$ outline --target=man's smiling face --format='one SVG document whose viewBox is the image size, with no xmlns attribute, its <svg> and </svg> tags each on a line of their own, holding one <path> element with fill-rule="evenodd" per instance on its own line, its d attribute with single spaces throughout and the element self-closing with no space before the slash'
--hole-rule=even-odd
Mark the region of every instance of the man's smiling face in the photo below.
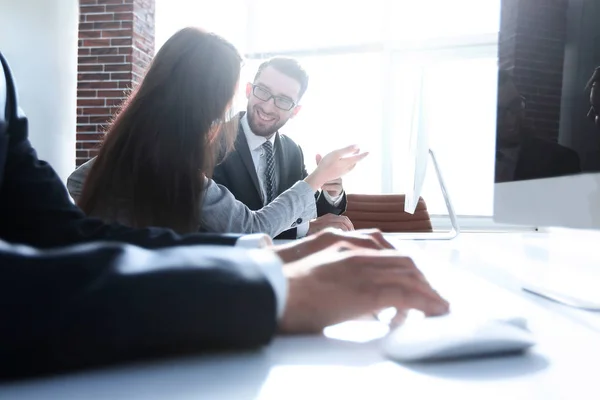
<svg viewBox="0 0 600 400">
<path fill-rule="evenodd" d="M 296 115 L 299 110 L 297 103 L 299 99 L 301 84 L 296 80 L 279 71 L 271 66 L 267 66 L 260 74 L 253 83 L 248 83 L 246 90 L 246 95 L 248 100 L 247 111 L 248 122 L 251 130 L 254 134 L 265 137 L 269 137 L 279 130 L 291 118 Z"/>
</svg>

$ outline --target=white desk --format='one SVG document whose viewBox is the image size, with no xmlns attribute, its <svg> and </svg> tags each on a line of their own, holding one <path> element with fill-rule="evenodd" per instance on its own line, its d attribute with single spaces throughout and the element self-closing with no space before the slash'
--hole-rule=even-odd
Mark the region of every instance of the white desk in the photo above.
<svg viewBox="0 0 600 400">
<path fill-rule="evenodd" d="M 433 282 L 451 301 L 455 312 L 500 314 L 518 312 L 528 318 L 539 343 L 528 355 L 424 365 L 402 365 L 386 360 L 380 353 L 377 338 L 385 333 L 386 328 L 375 322 L 361 321 L 328 328 L 323 336 L 277 338 L 271 346 L 256 352 L 202 356 L 76 374 L 0 386 L 0 399 L 272 399 L 437 399 L 456 394 L 461 400 L 504 399 L 577 400 L 600 399 L 597 382 L 600 378 L 600 314 L 579 311 L 521 292 L 517 283 L 523 273 L 535 274 L 536 263 L 549 257 L 545 246 L 554 244 L 554 239 L 542 234 L 464 234 L 453 241 L 403 242 L 397 245 L 416 257 Z M 439 259 L 443 262 L 422 259 L 422 250 Z M 473 277 L 472 271 L 485 278 Z"/>
</svg>

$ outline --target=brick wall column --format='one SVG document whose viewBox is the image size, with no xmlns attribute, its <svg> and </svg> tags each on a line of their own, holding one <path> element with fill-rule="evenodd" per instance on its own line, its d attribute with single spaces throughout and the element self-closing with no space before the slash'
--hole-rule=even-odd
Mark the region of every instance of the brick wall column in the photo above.
<svg viewBox="0 0 600 400">
<path fill-rule="evenodd" d="M 79 44 L 78 59 L 76 163 L 80 165 L 95 155 L 107 124 L 130 89 L 140 82 L 145 70 L 154 54 L 154 20 L 155 0 L 80 0 Z"/>
<path fill-rule="evenodd" d="M 502 0 L 501 23 L 499 42 L 499 61 L 500 67 L 511 71 L 515 84 L 521 93 L 527 98 L 526 125 L 532 129 L 536 135 L 553 140 L 558 138 L 563 77 L 562 77 L 565 53 L 568 0 Z"/>
</svg>

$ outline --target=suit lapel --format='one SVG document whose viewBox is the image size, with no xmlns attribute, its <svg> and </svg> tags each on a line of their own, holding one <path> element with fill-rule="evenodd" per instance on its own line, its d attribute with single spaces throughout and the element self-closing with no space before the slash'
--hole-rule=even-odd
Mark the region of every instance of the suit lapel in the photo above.
<svg viewBox="0 0 600 400">
<path fill-rule="evenodd" d="M 237 153 L 248 172 L 255 187 L 257 196 L 262 200 L 259 181 L 256 173 L 256 169 L 253 162 L 248 143 L 245 136 L 241 123 L 240 122 L 238 129 L 238 133 L 235 146 Z"/>
<path fill-rule="evenodd" d="M 275 140 L 276 158 L 278 173 L 279 176 L 277 194 L 281 194 L 283 190 L 280 188 L 288 188 L 292 186 L 287 183 L 289 173 L 288 168 L 290 158 L 289 157 L 286 146 L 284 146 L 283 141 L 280 136 L 279 132 L 277 132 Z"/>
</svg>

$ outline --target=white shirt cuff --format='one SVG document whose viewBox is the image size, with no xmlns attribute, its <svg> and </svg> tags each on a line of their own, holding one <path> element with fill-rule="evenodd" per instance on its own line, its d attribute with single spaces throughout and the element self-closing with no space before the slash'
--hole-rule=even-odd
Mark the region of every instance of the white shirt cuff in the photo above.
<svg viewBox="0 0 600 400">
<path fill-rule="evenodd" d="M 283 315 L 287 299 L 288 286 L 288 282 L 282 271 L 283 263 L 279 257 L 273 252 L 266 250 L 260 250 L 254 249 L 248 251 L 248 254 L 263 273 L 271 285 L 275 294 L 276 300 L 276 315 L 278 322 Z"/>
<path fill-rule="evenodd" d="M 323 189 L 322 193 L 327 201 L 333 206 L 338 207 L 341 202 L 342 201 L 344 192 L 342 191 L 343 192 L 339 195 L 334 197 L 330 196 L 328 192 L 324 190 Z"/>
<path fill-rule="evenodd" d="M 282 271 L 283 263 L 280 258 L 270 251 L 258 250 L 273 245 L 271 237 L 265 234 L 259 233 L 255 234 L 242 235 L 236 242 L 235 247 L 249 249 L 248 254 L 263 273 L 271 285 L 275 294 L 276 299 L 277 321 L 281 318 L 283 314 L 287 300 L 288 282 Z"/>
<path fill-rule="evenodd" d="M 251 249 L 259 249 L 274 245 L 270 236 L 262 233 L 256 233 L 254 234 L 250 234 L 244 235 L 237 239 L 235 246 L 236 247 Z"/>
<path fill-rule="evenodd" d="M 296 226 L 297 232 L 296 238 L 302 238 L 306 236 L 308 232 L 310 224 L 309 222 L 305 222 Z"/>
</svg>

